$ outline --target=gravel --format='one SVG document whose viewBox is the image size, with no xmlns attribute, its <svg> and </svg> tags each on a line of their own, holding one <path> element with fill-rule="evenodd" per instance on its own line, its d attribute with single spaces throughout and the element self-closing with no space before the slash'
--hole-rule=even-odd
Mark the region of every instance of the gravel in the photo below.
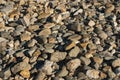
<svg viewBox="0 0 120 80">
<path fill-rule="evenodd" d="M 119 38 L 120 32 L 120 0 L 0 0 L 0 80 L 119 80 L 120 74 L 120 36 Z"/>
</svg>

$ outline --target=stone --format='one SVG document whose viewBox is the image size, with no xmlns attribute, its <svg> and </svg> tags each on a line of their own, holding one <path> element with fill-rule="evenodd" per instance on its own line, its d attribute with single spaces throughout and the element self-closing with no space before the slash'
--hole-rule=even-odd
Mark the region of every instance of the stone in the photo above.
<svg viewBox="0 0 120 80">
<path fill-rule="evenodd" d="M 28 30 L 32 32 L 35 31 L 39 30 L 39 25 L 30 25 L 32 26 L 28 26 Z"/>
<path fill-rule="evenodd" d="M 115 69 L 115 74 L 120 75 L 120 67 L 119 67 Z"/>
<path fill-rule="evenodd" d="M 98 36 L 102 39 L 107 39 L 108 35 L 103 31 L 99 31 Z"/>
<path fill-rule="evenodd" d="M 50 59 L 51 61 L 58 62 L 65 59 L 65 58 L 67 54 L 66 52 L 61 52 L 57 51 L 53 53 L 52 52 Z"/>
<path fill-rule="evenodd" d="M 23 18 L 26 25 L 27 26 L 31 25 L 30 24 L 30 14 L 28 14 L 23 17 Z"/>
<path fill-rule="evenodd" d="M 101 72 L 100 73 L 100 77 L 101 79 L 105 79 L 107 76 L 105 73 Z"/>
<path fill-rule="evenodd" d="M 97 57 L 93 57 L 94 62 L 99 63 L 97 64 L 101 64 L 103 62 L 103 58 Z"/>
<path fill-rule="evenodd" d="M 80 57 L 81 63 L 82 63 L 86 65 L 89 65 L 91 62 L 92 61 L 88 58 L 80 56 L 82 57 Z"/>
<path fill-rule="evenodd" d="M 21 76 L 25 78 L 30 78 L 30 71 L 28 70 L 22 70 L 20 73 Z"/>
<path fill-rule="evenodd" d="M 51 43 L 47 43 L 43 46 L 47 49 L 51 49 L 56 45 Z"/>
<path fill-rule="evenodd" d="M 63 66 L 61 71 L 58 72 L 57 76 L 62 77 L 63 77 L 67 76 L 68 72 L 65 66 Z"/>
<path fill-rule="evenodd" d="M 106 4 L 106 8 L 105 12 L 106 14 L 110 14 L 115 8 L 116 7 L 112 4 Z"/>
<path fill-rule="evenodd" d="M 55 24 L 53 23 L 46 23 L 44 26 L 44 28 L 51 28 L 55 26 Z"/>
<path fill-rule="evenodd" d="M 20 35 L 21 41 L 27 41 L 31 39 L 31 38 L 30 34 L 26 33 L 24 33 Z"/>
<path fill-rule="evenodd" d="M 9 69 L 5 71 L 4 74 L 4 79 L 8 79 L 11 75 L 11 73 L 10 69 Z"/>
<path fill-rule="evenodd" d="M 43 36 L 47 36 L 51 34 L 51 30 L 48 28 L 44 29 L 39 32 L 40 37 L 42 34 Z"/>
<path fill-rule="evenodd" d="M 67 66 L 67 68 L 70 72 L 74 72 L 76 69 L 77 68 L 81 65 L 81 63 L 80 59 L 73 59 L 69 61 L 66 66 Z"/>
<path fill-rule="evenodd" d="M 85 43 L 80 43 L 80 46 L 85 49 L 87 47 L 88 43 L 89 42 L 83 42 Z"/>
<path fill-rule="evenodd" d="M 119 58 L 117 59 L 112 62 L 112 66 L 115 67 L 119 67 L 120 65 L 120 59 Z"/>
<path fill-rule="evenodd" d="M 71 42 L 70 44 L 66 46 L 65 50 L 69 50 L 74 47 L 75 47 L 76 43 L 75 45 L 75 42 Z"/>
<path fill-rule="evenodd" d="M 41 13 L 40 14 L 38 17 L 38 19 L 46 18 L 50 16 L 50 13 L 43 13 L 45 12 Z"/>
<path fill-rule="evenodd" d="M 48 40 L 49 43 L 56 43 L 56 39 L 52 37 L 49 37 Z"/>
<path fill-rule="evenodd" d="M 82 37 L 81 36 L 77 34 L 74 34 L 68 37 L 69 40 L 70 38 L 70 40 L 75 42 L 79 41 Z"/>
<path fill-rule="evenodd" d="M 21 62 L 19 63 L 18 63 L 11 68 L 12 73 L 15 74 L 20 71 L 25 69 L 26 70 L 30 70 L 31 68 L 30 64 L 29 64 L 26 62 Z"/>
<path fill-rule="evenodd" d="M 79 15 L 77 14 L 83 13 L 83 9 L 81 9 L 77 10 L 74 14 L 75 15 Z"/>
<path fill-rule="evenodd" d="M 99 71 L 92 69 L 94 70 L 87 70 L 86 74 L 88 77 L 96 79 L 99 78 Z"/>
<path fill-rule="evenodd" d="M 88 24 L 91 28 L 92 27 L 95 25 L 95 22 L 92 20 L 90 20 Z"/>
<path fill-rule="evenodd" d="M 46 75 L 43 71 L 39 71 L 39 73 L 38 73 L 36 78 L 34 79 L 37 80 L 44 80 L 44 79 Z"/>
<path fill-rule="evenodd" d="M 51 75 L 53 70 L 52 68 L 53 62 L 51 61 L 46 60 L 44 66 L 42 68 L 43 72 L 44 70 L 47 75 Z"/>
<path fill-rule="evenodd" d="M 77 55 L 78 55 L 80 51 L 79 47 L 76 46 L 72 49 L 71 50 L 69 53 L 69 56 L 72 57 L 77 57 Z"/>
<path fill-rule="evenodd" d="M 74 23 L 70 23 L 68 26 L 68 29 L 78 32 L 82 31 L 81 30 L 81 27 L 79 23 L 77 22 L 72 22 Z"/>
<path fill-rule="evenodd" d="M 28 43 L 28 47 L 32 47 L 38 42 L 34 39 L 30 40 Z"/>
</svg>

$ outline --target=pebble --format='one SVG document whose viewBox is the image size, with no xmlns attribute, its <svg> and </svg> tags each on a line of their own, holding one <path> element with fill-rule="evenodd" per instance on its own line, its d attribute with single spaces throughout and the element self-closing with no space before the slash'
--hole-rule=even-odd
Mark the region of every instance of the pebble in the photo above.
<svg viewBox="0 0 120 80">
<path fill-rule="evenodd" d="M 103 31 L 100 31 L 98 34 L 98 36 L 102 39 L 107 39 L 108 35 Z"/>
<path fill-rule="evenodd" d="M 119 58 L 117 59 L 112 62 L 112 66 L 115 67 L 119 67 L 120 65 L 120 59 Z"/>
<path fill-rule="evenodd" d="M 65 50 L 69 50 L 74 47 L 75 47 L 76 43 L 75 45 L 75 42 L 71 42 L 70 44 L 66 46 Z"/>
<path fill-rule="evenodd" d="M 34 39 L 30 40 L 28 43 L 28 47 L 32 47 L 38 42 Z"/>
<path fill-rule="evenodd" d="M 99 63 L 97 64 L 101 64 L 103 62 L 103 58 L 97 57 L 93 57 L 94 62 Z"/>
<path fill-rule="evenodd" d="M 12 73 L 15 74 L 20 71 L 25 69 L 26 70 L 30 70 L 31 68 L 30 64 L 29 64 L 26 62 L 21 62 L 19 63 L 18 63 L 11 68 Z"/>
<path fill-rule="evenodd" d="M 30 78 L 30 71 L 28 70 L 22 70 L 20 73 L 21 76 L 25 78 Z"/>
<path fill-rule="evenodd" d="M 55 24 L 53 23 L 46 23 L 44 26 L 44 28 L 51 28 L 55 26 Z"/>
<path fill-rule="evenodd" d="M 52 52 L 50 59 L 51 61 L 58 62 L 65 59 L 65 58 L 67 54 L 66 52 L 61 52 L 57 51 L 53 53 Z"/>
<path fill-rule="evenodd" d="M 70 50 L 69 55 L 71 57 L 77 57 L 77 55 L 78 55 L 80 51 L 79 47 L 75 46 L 74 48 Z"/>
<path fill-rule="evenodd" d="M 88 58 L 82 57 L 80 57 L 81 63 L 86 64 L 84 65 L 89 65 L 91 62 L 92 61 Z"/>
<path fill-rule="evenodd" d="M 74 22 L 74 23 L 69 24 L 68 28 L 72 30 L 77 32 L 81 31 L 81 27 L 79 23 L 78 22 Z"/>
<path fill-rule="evenodd" d="M 31 37 L 28 33 L 24 33 L 20 35 L 21 41 L 27 41 L 31 39 Z"/>
<path fill-rule="evenodd" d="M 94 70 L 87 70 L 86 74 L 88 77 L 96 79 L 99 78 L 99 71 L 92 69 Z"/>
<path fill-rule="evenodd" d="M 30 14 L 28 14 L 23 17 L 23 18 L 27 27 L 28 26 L 30 25 Z"/>
<path fill-rule="evenodd" d="M 39 73 L 38 73 L 36 78 L 34 79 L 37 80 L 44 80 L 44 79 L 46 75 L 43 71 L 39 71 Z"/>
<path fill-rule="evenodd" d="M 120 67 L 119 67 L 115 69 L 115 74 L 120 75 Z"/>
<path fill-rule="evenodd" d="M 67 38 L 70 39 L 70 40 L 75 42 L 79 41 L 82 37 L 80 35 L 76 34 L 72 35 Z"/>
<path fill-rule="evenodd" d="M 11 75 L 11 73 L 10 69 L 7 69 L 4 73 L 4 79 L 8 79 Z"/>
<path fill-rule="evenodd" d="M 106 4 L 106 12 L 105 10 L 106 14 L 110 14 L 115 8 L 113 4 Z"/>
<path fill-rule="evenodd" d="M 44 66 L 43 65 L 42 70 L 44 70 L 47 75 L 51 75 L 53 70 L 52 66 L 53 64 L 53 62 L 51 61 L 46 60 Z"/>
<path fill-rule="evenodd" d="M 69 61 L 66 66 L 67 66 L 67 68 L 70 72 L 74 72 L 76 69 L 77 68 L 81 65 L 81 63 L 80 59 L 73 59 Z"/>
<path fill-rule="evenodd" d="M 92 20 L 90 20 L 88 24 L 91 28 L 92 27 L 95 25 L 95 22 Z"/>
<path fill-rule="evenodd" d="M 57 75 L 60 77 L 64 77 L 67 76 L 68 72 L 65 66 L 63 66 L 61 71 L 59 71 Z"/>
<path fill-rule="evenodd" d="M 105 73 L 101 72 L 100 73 L 100 77 L 101 79 L 105 79 L 107 76 Z"/>
<path fill-rule="evenodd" d="M 39 30 L 39 25 L 30 25 L 32 26 L 28 26 L 28 30 L 32 32 L 38 30 Z"/>
<path fill-rule="evenodd" d="M 48 28 L 44 29 L 39 32 L 40 37 L 41 35 L 45 36 L 49 36 L 51 34 L 51 30 Z"/>
</svg>

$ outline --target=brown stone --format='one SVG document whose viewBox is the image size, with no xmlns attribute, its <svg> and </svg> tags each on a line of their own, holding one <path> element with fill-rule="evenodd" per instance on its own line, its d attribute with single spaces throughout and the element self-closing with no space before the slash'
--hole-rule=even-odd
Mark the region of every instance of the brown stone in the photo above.
<svg viewBox="0 0 120 80">
<path fill-rule="evenodd" d="M 25 78 L 30 78 L 30 71 L 28 70 L 22 70 L 20 73 L 21 76 Z"/>
</svg>

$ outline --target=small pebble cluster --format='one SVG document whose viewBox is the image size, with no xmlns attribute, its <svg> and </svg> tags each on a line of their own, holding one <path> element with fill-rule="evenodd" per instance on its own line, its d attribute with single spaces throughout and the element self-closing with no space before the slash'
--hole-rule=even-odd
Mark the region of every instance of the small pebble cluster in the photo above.
<svg viewBox="0 0 120 80">
<path fill-rule="evenodd" d="M 120 0 L 0 0 L 0 80 L 120 80 Z"/>
</svg>

